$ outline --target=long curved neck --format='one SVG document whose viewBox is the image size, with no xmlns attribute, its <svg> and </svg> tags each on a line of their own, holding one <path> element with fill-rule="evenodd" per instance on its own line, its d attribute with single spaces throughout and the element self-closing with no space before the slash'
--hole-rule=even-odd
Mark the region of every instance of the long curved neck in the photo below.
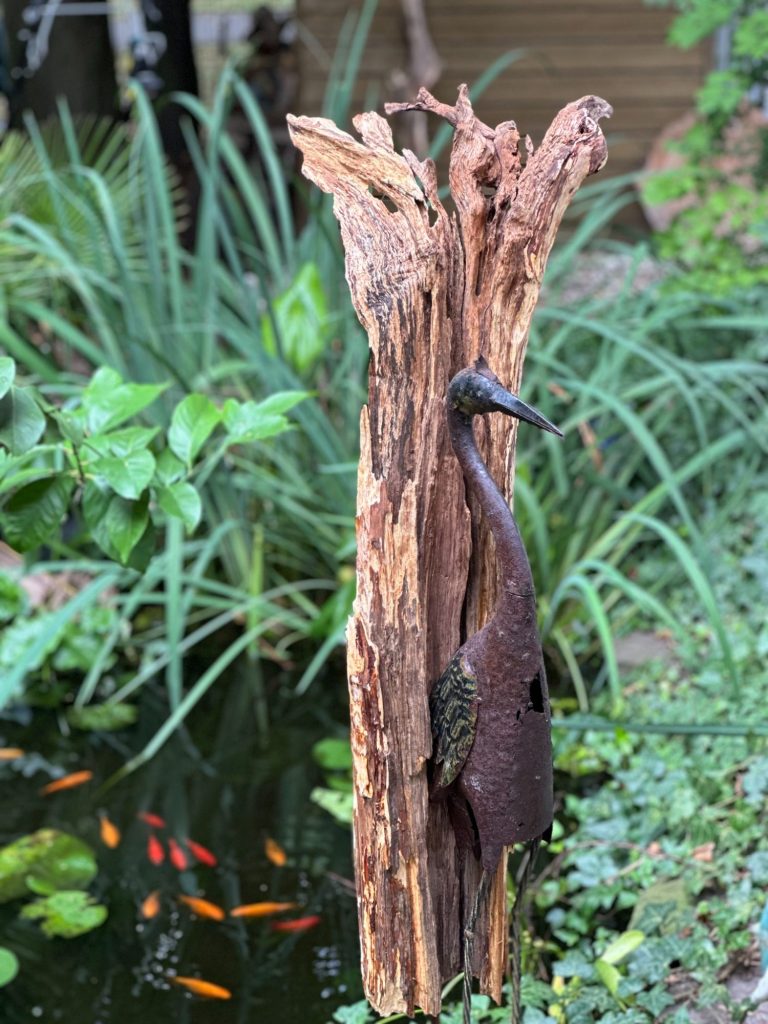
<svg viewBox="0 0 768 1024">
<path fill-rule="evenodd" d="M 534 587 L 529 561 L 515 520 L 507 503 L 484 464 L 475 441 L 471 418 L 448 406 L 448 420 L 451 443 L 462 469 L 468 489 L 477 500 L 488 523 L 495 540 L 497 562 L 501 587 L 501 597 L 495 614 L 503 613 L 503 605 L 513 598 L 534 598 Z"/>
</svg>

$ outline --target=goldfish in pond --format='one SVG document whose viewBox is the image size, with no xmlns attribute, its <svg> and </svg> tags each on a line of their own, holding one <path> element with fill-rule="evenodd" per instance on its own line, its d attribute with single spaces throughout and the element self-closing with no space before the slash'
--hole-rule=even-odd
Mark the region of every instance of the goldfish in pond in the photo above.
<svg viewBox="0 0 768 1024">
<path fill-rule="evenodd" d="M 185 844 L 193 856 L 197 861 L 205 866 L 213 867 L 217 865 L 218 861 L 215 855 L 203 845 L 190 839 L 184 839 Z"/>
<path fill-rule="evenodd" d="M 287 861 L 287 855 L 281 846 L 273 838 L 267 838 L 265 842 L 265 853 L 269 861 L 276 866 L 281 867 L 285 865 Z"/>
<path fill-rule="evenodd" d="M 161 817 L 153 813 L 145 811 L 141 811 L 136 815 L 139 819 L 151 827 L 156 828 L 166 828 L 166 821 Z"/>
<path fill-rule="evenodd" d="M 272 902 L 267 901 L 238 906 L 230 910 L 230 916 L 244 918 L 257 918 L 279 913 L 295 908 L 297 904 L 293 902 Z"/>
<path fill-rule="evenodd" d="M 154 865 L 159 865 L 163 863 L 165 859 L 165 851 L 161 842 L 153 835 L 149 835 L 147 845 L 147 855 L 150 862 Z"/>
<path fill-rule="evenodd" d="M 202 918 L 219 921 L 224 920 L 226 915 L 222 908 L 206 899 L 184 895 L 179 895 L 178 900 L 187 906 L 193 913 Z"/>
<path fill-rule="evenodd" d="M 120 844 L 121 838 L 121 834 L 120 830 L 108 817 L 104 812 L 100 816 L 100 838 L 104 845 L 111 849 L 115 849 Z"/>
<path fill-rule="evenodd" d="M 77 787 L 90 781 L 93 777 L 93 772 L 89 770 L 84 770 L 68 774 L 49 783 L 40 789 L 40 795 L 47 795 L 61 791 Z"/>
<path fill-rule="evenodd" d="M 157 889 L 148 895 L 143 901 L 140 907 L 141 916 L 147 920 L 153 919 L 159 913 L 160 907 L 160 895 Z"/>
<path fill-rule="evenodd" d="M 169 980 L 173 983 L 181 987 L 185 988 L 192 993 L 202 997 L 225 1000 L 231 999 L 231 991 L 221 986 L 198 978 L 179 976 L 172 976 Z"/>
<path fill-rule="evenodd" d="M 319 915 L 309 915 L 307 917 L 277 922 L 273 922 L 271 926 L 273 930 L 283 932 L 303 931 L 314 927 L 319 923 L 321 919 Z"/>
<path fill-rule="evenodd" d="M 175 839 L 171 838 L 168 840 L 169 852 L 169 858 L 172 864 L 177 870 L 182 871 L 186 869 L 188 865 L 188 858 Z"/>
</svg>

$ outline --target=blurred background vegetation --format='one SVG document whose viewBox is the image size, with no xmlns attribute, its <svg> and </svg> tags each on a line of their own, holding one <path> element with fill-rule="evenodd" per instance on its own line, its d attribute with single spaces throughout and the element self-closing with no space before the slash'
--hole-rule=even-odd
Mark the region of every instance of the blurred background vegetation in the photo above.
<svg viewBox="0 0 768 1024">
<path fill-rule="evenodd" d="M 0 842 L 29 838 L 41 864 L 34 873 L 19 846 L 0 853 L 0 982 L 11 1019 L 131 1022 L 151 1012 L 198 1020 L 373 1021 L 360 996 L 348 836 L 351 806 L 342 641 L 354 591 L 354 515 L 358 417 L 366 395 L 367 343 L 349 302 L 340 243 L 329 202 L 302 181 L 284 129 L 285 112 L 322 113 L 348 129 L 353 112 L 431 85 L 444 98 L 468 78 L 478 114 L 491 123 L 513 116 L 537 140 L 560 105 L 590 91 L 613 102 L 608 171 L 577 194 L 549 266 L 528 352 L 523 394 L 564 429 L 564 444 L 529 438 L 518 462 L 515 509 L 532 560 L 554 705 L 559 825 L 528 915 L 526 1022 L 742 1020 L 761 973 L 759 930 L 768 848 L 761 824 L 768 778 L 763 699 L 768 683 L 768 471 L 767 91 L 768 15 L 750 0 L 518 5 L 369 1 L 353 12 L 333 0 L 274 5 L 202 2 L 6 3 L 2 75 L 5 124 L 0 156 L 0 770 L 5 796 Z M 218 926 L 191 913 L 179 896 L 293 908 L 294 929 L 233 918 Z M 413 118 L 400 141 L 445 163 L 449 139 L 437 125 Z M 229 1004 L 169 987 L 169 974 L 210 978 L 234 993 Z M 64 948 L 51 964 L 35 918 L 45 916 Z M 194 860 L 190 832 L 215 850 L 214 863 Z M 152 807 L 164 821 L 156 835 L 139 815 Z M 477 999 L 477 1020 L 503 1019 L 487 1002 Z M 162 909 L 148 917 L 142 909 L 156 890 Z M 42 782 L 65 782 L 41 798 Z"/>
</svg>

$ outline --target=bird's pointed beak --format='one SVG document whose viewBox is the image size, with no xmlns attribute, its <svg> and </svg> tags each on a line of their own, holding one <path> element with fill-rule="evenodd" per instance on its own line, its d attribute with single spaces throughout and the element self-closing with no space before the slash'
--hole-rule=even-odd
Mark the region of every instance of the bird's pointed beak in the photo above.
<svg viewBox="0 0 768 1024">
<path fill-rule="evenodd" d="M 502 412 L 552 433 L 561 438 L 564 436 L 561 430 L 552 423 L 541 413 L 533 407 L 528 405 L 500 386 L 495 391 L 494 397 L 497 411 Z"/>
</svg>

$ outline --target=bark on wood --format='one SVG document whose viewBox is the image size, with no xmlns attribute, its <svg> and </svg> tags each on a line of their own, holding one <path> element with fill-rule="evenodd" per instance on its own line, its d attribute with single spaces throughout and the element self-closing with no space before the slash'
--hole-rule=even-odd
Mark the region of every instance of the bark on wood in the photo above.
<svg viewBox="0 0 768 1024">
<path fill-rule="evenodd" d="M 443 805 L 428 800 L 425 766 L 431 751 L 427 692 L 457 648 L 485 622 L 495 602 L 496 575 L 491 536 L 481 524 L 471 530 L 461 474 L 448 442 L 443 401 L 450 376 L 482 354 L 505 385 L 518 391 L 529 327 L 547 260 L 561 218 L 577 186 L 606 162 L 606 146 L 598 121 L 612 112 L 608 103 L 591 95 L 568 105 L 555 118 L 537 151 L 509 120 L 492 129 L 475 117 L 464 85 L 454 107 L 439 102 L 423 89 L 414 103 L 387 105 L 387 112 L 427 110 L 447 119 L 455 128 L 449 178 L 455 213 L 448 213 L 439 197 L 434 164 L 394 150 L 389 123 L 373 112 L 354 118 L 359 142 L 326 119 L 288 116 L 291 138 L 304 155 L 303 174 L 332 195 L 346 253 L 346 271 L 353 302 L 370 342 L 369 404 L 362 411 L 357 520 L 357 596 L 348 634 L 348 668 L 355 777 L 355 855 L 363 976 L 367 997 L 383 1015 L 420 1006 L 428 1015 L 439 1013 L 441 984 L 460 969 L 461 922 L 480 876 L 476 863 L 458 852 Z M 483 989 L 499 1001 L 507 957 L 507 927 L 503 862 L 494 883 L 488 920 L 478 922 L 475 966 Z M 511 498 L 514 466 L 514 421 L 497 416 L 481 440 L 493 475 Z"/>
</svg>

